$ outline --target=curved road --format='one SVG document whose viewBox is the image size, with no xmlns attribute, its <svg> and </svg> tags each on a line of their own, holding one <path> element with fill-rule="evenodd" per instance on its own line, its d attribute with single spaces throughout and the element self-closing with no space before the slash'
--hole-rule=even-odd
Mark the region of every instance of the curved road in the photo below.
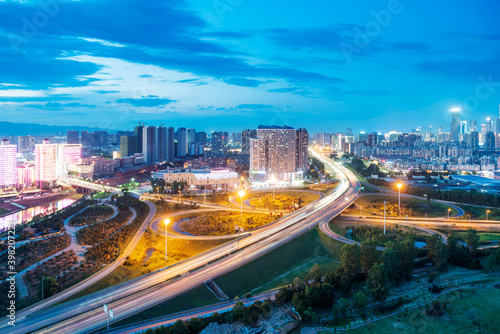
<svg viewBox="0 0 500 334">
<path fill-rule="evenodd" d="M 336 190 L 326 197 L 279 220 L 280 223 L 270 225 L 239 241 L 239 246 L 236 241 L 230 242 L 209 252 L 139 279 L 123 283 L 114 287 L 56 306 L 49 310 L 18 321 L 15 328 L 10 330 L 11 333 L 21 333 L 42 329 L 41 333 L 87 333 L 106 325 L 106 317 L 102 310 L 102 304 L 107 303 L 114 310 L 115 320 L 119 320 L 148 308 L 202 284 L 207 280 L 224 274 L 263 255 L 308 231 L 322 222 L 330 220 L 339 214 L 355 200 L 359 190 L 359 183 L 354 175 L 342 167 L 333 166 L 332 162 L 321 157 L 319 158 L 343 175 Z"/>
</svg>

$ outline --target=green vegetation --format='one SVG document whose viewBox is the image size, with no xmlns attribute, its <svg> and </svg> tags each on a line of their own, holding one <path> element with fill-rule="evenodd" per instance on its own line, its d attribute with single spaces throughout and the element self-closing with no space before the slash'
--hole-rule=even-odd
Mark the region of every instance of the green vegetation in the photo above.
<svg viewBox="0 0 500 334">
<path fill-rule="evenodd" d="M 16 248 L 16 270 L 21 271 L 34 264 L 64 249 L 70 245 L 70 238 L 66 233 L 39 240 L 26 243 Z M 0 263 L 4 264 L 8 264 L 8 252 L 3 252 L 0 256 Z M 3 271 L 0 277 L 1 279 L 8 278 L 7 271 Z"/>
<path fill-rule="evenodd" d="M 478 207 L 466 205 L 460 205 L 460 206 L 465 212 L 465 213 L 461 218 L 461 219 L 468 220 L 470 214 L 471 219 L 486 219 L 486 215 L 488 210 L 488 220 L 500 220 L 500 209 L 490 209 L 482 207 Z"/>
<path fill-rule="evenodd" d="M 338 241 L 332 239 L 322 233 L 316 228 L 289 242 L 255 260 L 240 267 L 229 273 L 215 279 L 216 282 L 227 295 L 231 298 L 244 295 L 248 292 L 264 285 L 278 277 L 287 273 L 307 263 L 312 265 L 317 258 L 321 257 L 336 261 L 340 261 L 340 252 L 344 244 Z M 328 267 L 324 268 L 324 272 L 338 266 L 335 262 L 329 261 Z M 265 287 L 270 289 L 277 286 L 273 284 L 270 284 Z M 304 271 L 298 271 L 294 275 L 299 275 Z M 292 279 L 287 282 L 279 282 L 279 284 L 284 283 L 291 283 Z"/>
<path fill-rule="evenodd" d="M 271 314 L 272 306 L 272 302 L 268 300 L 269 301 L 258 301 L 251 305 L 246 306 L 241 302 L 236 302 L 232 311 L 221 314 L 216 313 L 210 317 L 204 318 L 192 318 L 187 321 L 178 320 L 172 325 L 167 327 L 163 326 L 153 329 L 149 329 L 144 333 L 151 334 L 182 334 L 186 333 L 195 334 L 200 332 L 211 323 L 230 323 L 239 322 L 252 327 L 257 328 L 261 318 L 266 318 Z M 137 321 L 144 320 L 144 317 L 151 318 L 150 312 L 145 311 L 126 319 L 113 324 L 111 327 L 115 327 L 129 323 L 132 318 Z M 139 319 L 137 315 L 142 315 L 142 313 L 146 313 Z M 191 307 L 186 306 L 186 310 Z M 153 308 L 157 309 L 158 307 Z"/>
<path fill-rule="evenodd" d="M 319 194 L 309 193 L 311 192 L 287 191 L 275 191 L 274 197 L 272 192 L 253 193 L 249 194 L 250 199 L 249 201 L 251 206 L 261 208 L 265 208 L 271 210 L 290 210 L 294 208 L 299 208 L 304 206 L 320 198 Z M 236 200 L 240 203 L 240 197 Z"/>
<path fill-rule="evenodd" d="M 92 198 L 97 199 L 105 199 L 112 195 L 111 194 L 110 192 L 102 191 L 100 192 L 98 192 L 92 195 Z"/>
<path fill-rule="evenodd" d="M 500 203 L 500 196 L 492 194 L 479 192 L 473 189 L 469 191 L 467 190 L 438 190 L 426 188 L 414 187 L 404 188 L 401 190 L 411 195 L 422 196 L 427 195 L 427 198 L 431 199 L 435 199 L 454 202 L 485 206 L 489 206 L 497 208 Z"/>
<path fill-rule="evenodd" d="M 70 224 L 75 226 L 79 226 L 88 225 L 105 220 L 111 216 L 114 212 L 112 208 L 108 206 L 104 205 L 97 205 L 89 207 L 78 214 L 71 219 Z"/>
<path fill-rule="evenodd" d="M 356 225 L 354 226 L 347 226 L 343 230 L 340 226 L 337 231 L 341 232 L 340 235 L 345 236 L 355 241 L 371 243 L 380 246 L 384 246 L 389 243 L 401 243 L 408 233 L 415 235 L 415 231 L 412 227 L 402 226 L 387 228 L 385 236 L 383 228 L 367 225 Z M 333 222 L 331 225 L 335 225 Z"/>
<path fill-rule="evenodd" d="M 449 236 L 446 245 L 441 237 L 437 234 L 427 237 L 427 249 L 429 250 L 427 256 L 432 263 L 441 271 L 446 271 L 449 267 L 450 264 L 471 269 L 482 269 L 482 265 L 479 260 L 473 258 L 476 256 L 478 243 L 479 238 L 476 231 L 470 228 L 467 233 L 466 239 L 467 247 L 459 245 L 458 238 L 455 236 Z"/>
<path fill-rule="evenodd" d="M 291 302 L 297 312 L 301 315 L 304 320 L 317 320 L 316 310 L 328 308 L 333 304 L 336 298 L 343 296 L 339 301 L 335 303 L 332 311 L 336 316 L 336 320 L 341 320 L 351 308 L 353 304 L 349 297 L 354 289 L 367 290 L 374 301 L 381 302 L 376 308 L 380 310 L 385 308 L 384 302 L 387 297 L 391 286 L 396 285 L 405 280 L 410 280 L 413 272 L 414 261 L 417 255 L 414 245 L 414 238 L 412 234 L 406 234 L 405 238 L 397 243 L 390 243 L 383 252 L 377 252 L 374 245 L 364 244 L 362 246 L 346 244 L 341 251 L 341 266 L 327 273 L 322 280 L 322 275 L 319 267 L 313 267 L 305 281 L 297 278 L 290 285 L 282 287 L 276 297 L 277 302 Z M 365 307 L 367 303 L 367 297 L 362 293 L 355 293 L 356 298 L 352 297 L 357 308 Z"/>
<path fill-rule="evenodd" d="M 235 233 L 235 226 L 243 227 L 246 230 L 251 230 L 268 224 L 280 217 L 276 215 L 257 213 L 252 213 L 244 212 L 242 216 L 241 213 L 234 211 L 227 211 L 223 212 L 213 212 L 201 214 L 175 217 L 175 220 L 179 222 L 179 228 L 184 231 L 194 235 L 209 236 L 232 234 Z"/>
<path fill-rule="evenodd" d="M 441 309 L 445 308 L 446 316 L 431 316 L 429 311 L 436 307 L 432 303 L 426 307 L 421 307 L 414 310 L 404 312 L 380 321 L 374 322 L 356 329 L 350 329 L 348 333 L 359 334 L 373 334 L 398 333 L 402 334 L 425 333 L 430 334 L 453 333 L 496 333 L 500 332 L 500 322 L 498 316 L 498 310 L 500 307 L 500 290 L 497 288 L 491 288 L 471 295 L 468 291 L 461 290 L 449 293 L 439 298 Z M 320 333 L 334 333 L 333 329 L 331 332 L 323 331 Z"/>
<path fill-rule="evenodd" d="M 111 235 L 119 229 L 129 220 L 133 213 L 129 210 L 124 211 L 120 211 L 117 216 L 109 220 L 95 223 L 85 228 L 83 228 L 77 231 L 76 236 L 79 244 L 84 245 L 94 245 L 100 242 L 102 239 Z"/>
<path fill-rule="evenodd" d="M 6 209 L 0 207 L 0 215 L 3 215 L 9 213 L 10 211 Z"/>
<path fill-rule="evenodd" d="M 115 328 L 121 326 L 157 317 L 164 316 L 213 304 L 218 303 L 219 299 L 204 285 L 201 285 L 178 296 L 161 303 L 127 318 L 112 324 L 111 327 Z"/>
<path fill-rule="evenodd" d="M 386 215 L 389 217 L 397 217 L 399 213 L 398 202 L 398 195 L 367 195 L 361 197 L 356 200 L 354 205 L 349 209 L 349 213 L 359 215 L 368 215 L 383 216 L 384 212 L 384 200 L 386 203 Z M 444 217 L 448 215 L 448 209 L 451 209 L 450 216 L 457 214 L 457 210 L 446 205 L 425 200 L 401 197 L 401 216 L 418 217 L 424 217 L 426 213 L 429 218 L 434 217 Z"/>
</svg>

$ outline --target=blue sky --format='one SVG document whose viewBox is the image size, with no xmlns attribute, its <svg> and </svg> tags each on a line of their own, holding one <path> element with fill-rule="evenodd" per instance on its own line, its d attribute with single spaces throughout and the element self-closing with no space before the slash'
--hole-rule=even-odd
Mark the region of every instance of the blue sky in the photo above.
<svg viewBox="0 0 500 334">
<path fill-rule="evenodd" d="M 417 0 L 355 1 L 321 0 L 307 1 L 218 0 L 128 1 L 65 0 L 19 1 L 0 0 L 0 115 L 2 121 L 63 125 L 75 125 L 116 129 L 132 129 L 140 120 L 150 124 L 191 127 L 207 131 L 221 129 L 238 130 L 259 125 L 283 124 L 308 128 L 312 132 L 335 132 L 350 127 L 358 131 L 409 130 L 418 126 L 449 126 L 449 108 L 462 105 L 464 119 L 477 119 L 479 124 L 487 117 L 498 117 L 500 98 L 500 23 L 497 16 L 500 4 L 485 1 L 471 2 Z"/>
</svg>

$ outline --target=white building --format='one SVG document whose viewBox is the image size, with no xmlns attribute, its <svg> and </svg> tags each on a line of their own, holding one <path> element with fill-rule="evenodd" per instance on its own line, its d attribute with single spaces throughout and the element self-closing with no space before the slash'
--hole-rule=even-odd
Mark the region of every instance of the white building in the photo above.
<svg viewBox="0 0 500 334">
<path fill-rule="evenodd" d="M 173 170 L 167 170 L 154 173 L 152 178 L 163 178 L 167 183 L 180 182 L 187 182 L 188 187 L 191 188 L 211 190 L 232 190 L 237 188 L 239 183 L 238 173 L 235 172 L 229 169 L 216 169 L 212 170 L 206 169 L 177 169 Z"/>
<path fill-rule="evenodd" d="M 0 188 L 4 188 L 13 186 L 17 185 L 17 145 L 11 145 L 7 139 L 3 139 L 0 144 Z"/>
</svg>

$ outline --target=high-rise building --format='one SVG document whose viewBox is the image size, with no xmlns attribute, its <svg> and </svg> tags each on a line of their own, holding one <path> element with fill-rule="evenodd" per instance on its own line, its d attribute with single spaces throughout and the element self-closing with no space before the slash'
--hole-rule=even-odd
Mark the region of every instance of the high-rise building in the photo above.
<svg viewBox="0 0 500 334">
<path fill-rule="evenodd" d="M 469 148 L 470 148 L 474 151 L 472 152 L 477 152 L 479 145 L 479 133 L 476 131 L 472 131 L 467 135 L 468 137 L 467 144 Z"/>
<path fill-rule="evenodd" d="M 17 145 L 11 145 L 9 140 L 5 139 L 0 142 L 0 188 L 9 187 L 17 185 Z"/>
<path fill-rule="evenodd" d="M 368 133 L 366 136 L 366 140 L 367 146 L 371 147 L 375 147 L 377 145 L 378 141 L 378 137 L 377 133 L 373 132 L 375 133 Z"/>
<path fill-rule="evenodd" d="M 69 169 L 69 165 L 77 165 L 81 164 L 81 160 L 82 146 L 81 144 L 61 144 L 57 146 L 56 172 L 58 176 L 66 176 Z"/>
<path fill-rule="evenodd" d="M 151 164 L 159 161 L 158 156 L 159 158 L 159 151 L 158 153 L 159 148 L 158 143 L 158 128 L 153 126 L 144 126 L 143 131 L 142 140 L 143 138 L 142 147 L 142 152 L 144 156 L 144 162 L 147 164 Z"/>
<path fill-rule="evenodd" d="M 137 153 L 137 145 L 136 136 L 128 136 L 124 135 L 120 137 L 120 147 L 121 157 L 126 157 L 131 156 L 136 153 Z"/>
<path fill-rule="evenodd" d="M 136 143 L 137 146 L 136 147 L 135 153 L 143 153 L 143 130 L 144 126 L 140 125 L 135 127 L 135 131 Z"/>
<path fill-rule="evenodd" d="M 170 127 L 166 127 L 160 126 L 158 129 L 158 137 L 157 141 L 158 149 L 158 161 L 162 162 L 165 161 L 169 161 L 169 162 L 174 160 L 175 149 L 174 144 L 175 146 L 174 133 L 174 128 Z"/>
<path fill-rule="evenodd" d="M 242 137 L 241 141 L 242 147 L 241 153 L 244 154 L 250 154 L 250 139 L 258 137 L 257 136 L 257 130 L 253 129 L 247 129 L 243 131 L 242 132 L 241 137 Z"/>
<path fill-rule="evenodd" d="M 18 143 L 17 147 L 18 149 L 18 153 L 25 154 L 31 154 L 34 152 L 35 146 L 35 140 L 33 136 L 19 136 L 18 139 Z"/>
<path fill-rule="evenodd" d="M 41 144 L 35 144 L 35 175 L 36 185 L 40 188 L 47 188 L 55 185 L 56 181 L 56 171 L 57 149 L 57 144 L 50 144 L 50 141 L 48 139 L 44 139 Z"/>
<path fill-rule="evenodd" d="M 70 144 L 78 144 L 80 143 L 79 136 L 79 131 L 75 130 L 68 130 L 67 133 L 67 143 Z"/>
<path fill-rule="evenodd" d="M 301 170 L 305 172 L 308 168 L 308 158 L 309 136 L 307 130 L 304 128 L 299 128 L 296 133 L 296 169 Z"/>
<path fill-rule="evenodd" d="M 35 183 L 35 167 L 31 165 L 25 164 L 21 166 L 18 166 L 17 171 L 18 179 L 17 183 L 18 187 L 24 188 L 25 187 L 30 187 L 34 185 Z"/>
<path fill-rule="evenodd" d="M 186 132 L 186 153 L 191 156 L 196 155 L 196 133 L 195 129 L 191 128 L 188 128 Z"/>
<path fill-rule="evenodd" d="M 179 157 L 183 157 L 187 155 L 187 143 L 186 128 L 181 127 L 183 128 L 178 128 L 175 135 L 175 139 L 177 140 L 177 156 Z"/>
<path fill-rule="evenodd" d="M 348 136 L 353 136 L 353 130 L 351 128 L 347 128 L 345 132 L 345 135 Z"/>
<path fill-rule="evenodd" d="M 458 142 L 459 141 L 460 127 L 460 109 L 458 108 L 454 108 L 452 109 L 451 110 L 451 114 L 452 118 L 450 130 L 450 141 Z"/>
<path fill-rule="evenodd" d="M 495 134 L 491 131 L 490 131 L 486 133 L 485 138 L 485 150 L 489 152 L 494 152 L 495 150 Z"/>
<path fill-rule="evenodd" d="M 307 131 L 304 129 L 300 129 L 301 134 L 297 134 L 297 130 L 286 126 L 281 127 L 277 126 L 259 126 L 256 139 L 250 139 L 250 178 L 252 182 L 270 182 L 271 180 L 282 181 L 289 183 L 291 182 L 303 180 L 303 170 L 305 154 L 307 154 L 306 137 Z M 297 143 L 298 137 L 301 142 Z M 302 164 L 299 167 L 298 163 Z"/>
<path fill-rule="evenodd" d="M 228 132 L 212 132 L 211 141 L 211 146 L 212 152 L 217 153 L 223 153 L 223 152 L 227 145 L 229 140 L 228 136 Z"/>
<path fill-rule="evenodd" d="M 196 155 L 203 155 L 205 150 L 205 148 L 207 141 L 207 134 L 204 132 L 196 132 L 196 139 L 195 137 L 196 145 Z"/>
<path fill-rule="evenodd" d="M 317 145 L 322 146 L 330 146 L 331 142 L 331 134 L 329 133 L 318 133 L 316 136 L 316 141 Z"/>
</svg>

